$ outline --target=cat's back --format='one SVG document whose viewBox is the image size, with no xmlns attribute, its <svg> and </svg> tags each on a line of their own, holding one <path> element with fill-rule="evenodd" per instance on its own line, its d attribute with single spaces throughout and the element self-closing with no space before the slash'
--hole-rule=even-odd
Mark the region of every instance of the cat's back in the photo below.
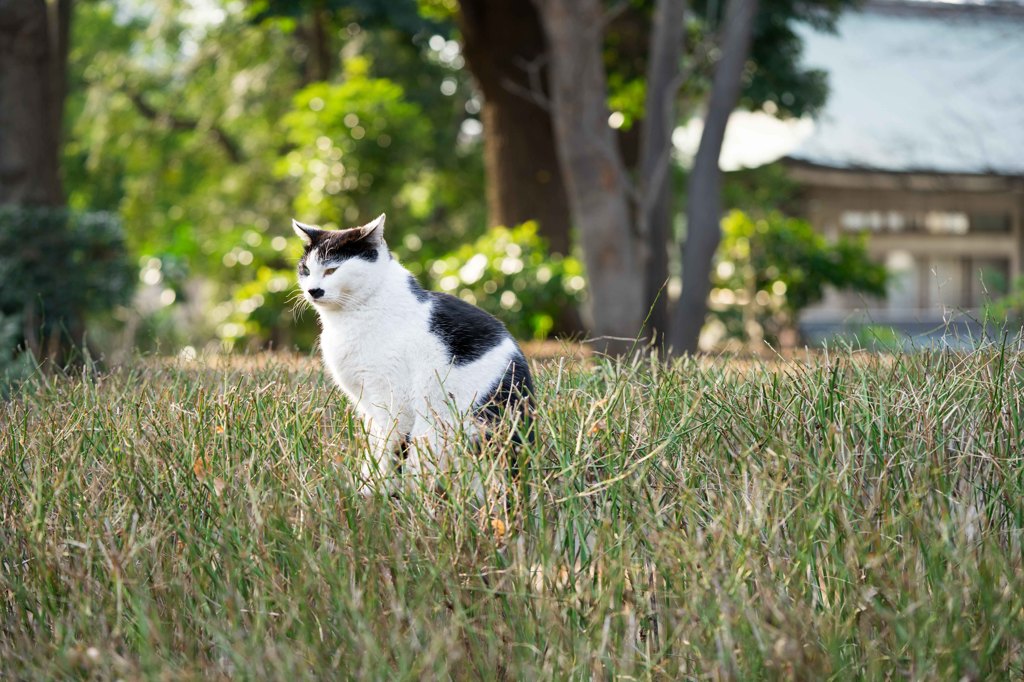
<svg viewBox="0 0 1024 682">
<path fill-rule="evenodd" d="M 432 302 L 430 322 L 430 331 L 446 348 L 450 381 L 448 385 L 449 393 L 462 408 L 483 406 L 488 418 L 500 418 L 500 407 L 512 401 L 519 402 L 522 408 L 530 402 L 533 391 L 532 378 L 524 355 L 513 337 L 502 322 L 485 311 L 449 294 L 430 292 Z"/>
<path fill-rule="evenodd" d="M 455 397 L 460 406 L 467 407 L 489 393 L 513 367 L 518 382 L 529 382 L 528 369 L 517 343 L 501 321 L 485 311 L 455 296 L 424 289 L 411 274 L 394 267 L 390 283 L 377 300 L 378 305 L 366 308 L 335 323 L 325 320 L 321 341 L 326 363 L 340 385 L 351 394 L 399 393 L 410 398 L 435 393 L 444 383 L 444 394 Z"/>
<path fill-rule="evenodd" d="M 431 304 L 428 325 L 430 334 L 437 338 L 444 346 L 449 356 L 449 361 L 456 366 L 471 363 L 511 339 L 511 335 L 499 320 L 485 311 L 459 298 L 446 293 L 436 292 L 427 292 Z"/>
</svg>

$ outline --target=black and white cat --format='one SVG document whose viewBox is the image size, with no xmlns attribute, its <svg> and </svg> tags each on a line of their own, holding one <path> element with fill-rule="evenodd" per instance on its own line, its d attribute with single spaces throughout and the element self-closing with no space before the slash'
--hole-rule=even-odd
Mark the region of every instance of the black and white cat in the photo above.
<svg viewBox="0 0 1024 682">
<path fill-rule="evenodd" d="M 495 317 L 456 297 L 423 289 L 413 276 L 390 253 L 383 237 L 385 214 L 363 226 L 344 230 L 325 230 L 293 221 L 293 228 L 306 245 L 298 267 L 299 283 L 305 298 L 318 313 L 322 328 L 320 342 L 324 361 L 333 379 L 351 400 L 366 429 L 371 448 L 361 467 L 365 492 L 376 480 L 389 487 L 398 461 L 404 475 L 430 474 L 449 467 L 449 442 L 460 433 L 475 434 L 501 418 L 511 421 L 515 433 L 527 433 L 533 386 L 527 362 L 513 337 Z"/>
</svg>

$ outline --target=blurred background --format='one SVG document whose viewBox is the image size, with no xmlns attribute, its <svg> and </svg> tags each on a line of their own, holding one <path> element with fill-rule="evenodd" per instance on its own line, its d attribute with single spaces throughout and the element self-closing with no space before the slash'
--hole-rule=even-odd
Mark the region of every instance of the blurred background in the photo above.
<svg viewBox="0 0 1024 682">
<path fill-rule="evenodd" d="M 261 348 L 309 350 L 315 340 L 315 315 L 294 304 L 297 240 L 291 237 L 290 218 L 334 228 L 358 225 L 386 211 L 389 245 L 426 286 L 453 293 L 498 315 L 523 340 L 587 339 L 600 350 L 624 350 L 637 335 L 669 352 L 787 347 L 844 335 L 883 344 L 948 335 L 972 339 L 988 323 L 1018 320 L 1024 305 L 1024 4 L 1001 2 L 957 3 L 816 0 L 0 0 L 0 371 L 14 374 L 32 358 L 63 363 L 88 354 L 118 364 L 136 352 L 187 353 Z"/>
</svg>

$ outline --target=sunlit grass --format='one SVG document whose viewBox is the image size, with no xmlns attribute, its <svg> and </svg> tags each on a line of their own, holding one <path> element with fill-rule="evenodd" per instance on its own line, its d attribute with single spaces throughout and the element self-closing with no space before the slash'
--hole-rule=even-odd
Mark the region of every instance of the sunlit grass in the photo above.
<svg viewBox="0 0 1024 682">
<path fill-rule="evenodd" d="M 356 424 L 312 360 L 254 358 L 211 365 L 146 359 L 107 375 L 55 379 L 29 386 L 0 410 L 0 677 L 137 676 L 273 678 L 588 678 L 593 676 L 875 678 L 891 674 L 927 679 L 1024 676 L 1024 566 L 1020 549 L 1024 524 L 1024 354 L 998 348 L 971 354 L 926 353 L 878 359 L 846 352 L 780 362 L 687 361 L 674 366 L 594 360 L 547 363 L 538 369 L 540 416 L 537 444 L 520 456 L 517 477 L 482 511 L 458 476 L 445 493 L 416 490 L 365 500 L 351 490 Z M 491 451 L 482 463 L 505 461 Z"/>
</svg>

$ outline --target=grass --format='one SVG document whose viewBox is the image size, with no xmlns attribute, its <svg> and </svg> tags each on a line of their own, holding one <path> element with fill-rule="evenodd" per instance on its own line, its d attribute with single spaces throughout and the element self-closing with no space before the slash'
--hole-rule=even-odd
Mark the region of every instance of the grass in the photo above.
<svg viewBox="0 0 1024 682">
<path fill-rule="evenodd" d="M 363 499 L 347 483 L 358 441 L 351 415 L 311 360 L 252 358 L 209 364 L 146 360 L 108 374 L 54 379 L 27 387 L 0 410 L 0 677 L 490 679 L 625 677 L 1020 679 L 1024 673 L 1024 405 L 1024 356 L 1017 348 L 966 353 L 932 352 L 882 358 L 845 352 L 777 362 L 685 361 L 670 367 L 644 360 L 547 363 L 538 369 L 541 420 L 539 442 L 522 456 L 519 476 L 496 503 L 481 511 L 456 475 L 445 494 L 413 490 L 390 498 Z M 482 463 L 504 462 L 502 453 L 490 452 Z"/>
</svg>

